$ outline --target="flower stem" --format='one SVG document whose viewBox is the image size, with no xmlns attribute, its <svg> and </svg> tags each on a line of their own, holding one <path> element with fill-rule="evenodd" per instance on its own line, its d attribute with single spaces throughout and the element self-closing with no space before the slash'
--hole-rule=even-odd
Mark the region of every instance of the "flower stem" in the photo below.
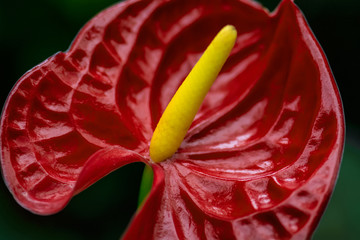
<svg viewBox="0 0 360 240">
<path fill-rule="evenodd" d="M 141 206 L 149 193 L 151 189 L 153 181 L 153 172 L 150 166 L 149 165 L 145 165 L 142 178 L 139 192 L 138 203 L 138 208 Z"/>
</svg>

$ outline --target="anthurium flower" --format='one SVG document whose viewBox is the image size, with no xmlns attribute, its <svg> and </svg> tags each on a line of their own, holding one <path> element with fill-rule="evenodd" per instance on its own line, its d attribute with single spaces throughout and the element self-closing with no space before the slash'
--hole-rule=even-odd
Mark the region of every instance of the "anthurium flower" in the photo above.
<svg viewBox="0 0 360 240">
<path fill-rule="evenodd" d="M 126 164 L 140 161 L 150 166 L 155 174 L 152 188 L 147 198 L 132 220 L 123 239 L 306 239 L 311 236 L 328 201 L 336 180 L 342 153 L 344 137 L 343 111 L 339 94 L 326 58 L 300 11 L 291 0 L 283 0 L 276 11 L 270 14 L 257 3 L 249 0 L 204 1 L 184 0 L 168 0 L 148 1 L 128 0 L 104 10 L 83 27 L 67 52 L 54 55 L 28 72 L 17 82 L 6 101 L 1 120 L 1 162 L 5 181 L 17 201 L 25 208 L 37 214 L 46 215 L 55 213 L 64 208 L 71 198 L 104 176 Z M 165 161 L 155 162 L 150 159 L 149 146 L 153 132 L 167 104 L 217 32 L 228 23 L 236 27 L 238 36 L 234 47 L 218 78 L 208 93 L 177 152 Z"/>
</svg>

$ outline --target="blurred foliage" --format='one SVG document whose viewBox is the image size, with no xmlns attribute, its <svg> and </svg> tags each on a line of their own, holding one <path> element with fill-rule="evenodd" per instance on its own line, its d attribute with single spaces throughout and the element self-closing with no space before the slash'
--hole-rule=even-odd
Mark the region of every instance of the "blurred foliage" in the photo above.
<svg viewBox="0 0 360 240">
<path fill-rule="evenodd" d="M 359 49 L 360 35 L 359 31 L 360 19 L 360 1 L 354 0 L 298 0 L 297 3 L 304 13 L 309 23 L 327 55 L 342 95 L 347 121 L 347 138 L 344 156 L 337 185 L 334 194 L 315 234 L 313 239 L 359 239 L 360 229 L 357 225 L 359 221 L 360 207 L 358 202 L 360 195 L 358 188 L 360 181 L 358 173 L 360 169 L 360 139 L 358 107 L 353 103 L 358 103 L 357 72 L 360 66 Z M 7 189 L 3 181 L 0 182 L 0 239 L 88 239 L 118 239 L 136 210 L 138 190 L 142 172 L 143 164 L 131 164 L 109 175 L 88 189 L 72 199 L 68 206 L 61 212 L 52 216 L 40 216 L 34 215 L 23 209 L 16 203 Z M 65 51 L 82 26 L 97 13 L 103 9 L 117 2 L 113 0 L 48 0 L 28 1 L 24 0 L 8 1 L 2 0 L 0 4 L 0 41 L 1 103 L 5 101 L 7 95 L 16 80 L 29 69 L 59 51 Z M 280 0 L 258 0 L 272 11 Z"/>
<path fill-rule="evenodd" d="M 360 182 L 359 174 L 360 166 L 360 143 L 359 139 L 353 139 L 353 135 L 349 134 L 346 142 L 344 154 L 339 176 L 336 187 L 327 209 L 321 221 L 313 239 L 359 239 L 360 233 L 360 229 L 358 226 L 359 222 L 360 210 L 359 202 L 360 196 L 360 192 L 358 191 Z M 348 130 L 355 130 L 350 126 Z"/>
</svg>

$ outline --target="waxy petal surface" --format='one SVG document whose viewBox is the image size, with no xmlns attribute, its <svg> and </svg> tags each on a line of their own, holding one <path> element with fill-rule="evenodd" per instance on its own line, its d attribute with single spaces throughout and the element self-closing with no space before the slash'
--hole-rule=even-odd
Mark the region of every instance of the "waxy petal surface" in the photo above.
<svg viewBox="0 0 360 240">
<path fill-rule="evenodd" d="M 236 26 L 237 21 L 229 22 L 237 27 L 240 39 L 249 44 L 246 48 L 236 47 L 215 84 L 206 99 L 187 137 L 178 152 L 171 159 L 160 164 L 165 174 L 162 193 L 149 197 L 149 205 L 145 204 L 132 223 L 125 238 L 132 239 L 160 238 L 181 239 L 305 239 L 311 236 L 327 203 L 335 182 L 342 153 L 344 132 L 342 107 L 335 83 L 325 57 L 300 12 L 291 1 L 284 1 L 279 7 L 276 12 L 243 33 L 243 26 Z M 136 230 L 147 224 L 149 215 L 156 220 L 152 227 L 147 227 L 140 233 Z M 153 198 L 162 203 L 154 209 Z M 264 12 L 255 6 L 252 10 L 258 11 L 259 16 Z M 222 107 L 217 109 L 216 104 Z"/>
<path fill-rule="evenodd" d="M 91 20 L 80 32 L 67 52 L 58 53 L 30 71 L 19 80 L 10 94 L 2 113 L 1 130 L 3 174 L 10 190 L 20 204 L 31 211 L 41 214 L 52 214 L 62 209 L 70 198 L 112 171 L 131 162 L 140 161 L 150 164 L 154 171 L 154 185 L 144 205 L 139 209 L 123 237 L 129 239 L 303 239 L 310 237 L 318 222 L 334 186 L 342 154 L 344 134 L 343 114 L 340 97 L 325 56 L 298 8 L 289 0 L 283 1 L 275 12 L 270 14 L 257 3 L 247 0 L 205 1 L 181 0 L 142 1 L 130 0 L 116 5 L 102 12 Z M 239 37 L 228 60 L 205 100 L 179 150 L 172 158 L 158 164 L 151 163 L 148 148 L 152 133 L 164 109 L 181 83 L 217 32 L 226 24 L 235 25 Z"/>
</svg>

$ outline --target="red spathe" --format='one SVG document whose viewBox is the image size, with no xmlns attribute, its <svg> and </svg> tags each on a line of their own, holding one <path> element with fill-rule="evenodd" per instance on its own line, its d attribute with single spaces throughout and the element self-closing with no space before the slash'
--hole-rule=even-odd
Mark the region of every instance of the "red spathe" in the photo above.
<svg viewBox="0 0 360 240">
<path fill-rule="evenodd" d="M 274 14 L 269 14 L 257 3 L 246 0 L 207 1 L 179 0 L 138 1 L 130 0 L 111 7 L 93 18 L 80 32 L 67 52 L 56 54 L 24 75 L 13 88 L 5 104 L 1 121 L 1 138 L 3 174 L 10 190 L 21 205 L 34 213 L 46 215 L 60 211 L 73 196 L 112 171 L 130 162 L 141 161 L 152 166 L 155 175 L 153 188 L 146 202 L 136 214 L 124 236 L 125 239 L 233 239 L 301 239 L 310 238 L 326 205 L 335 183 L 342 154 L 344 135 L 343 111 L 339 94 L 325 56 L 298 8 L 289 0 L 283 1 Z M 206 98 L 179 150 L 172 158 L 158 164 L 150 163 L 148 149 L 152 133 L 162 113 L 176 90 L 217 32 L 226 24 L 233 24 L 238 32 L 237 42 L 221 73 Z"/>
</svg>

